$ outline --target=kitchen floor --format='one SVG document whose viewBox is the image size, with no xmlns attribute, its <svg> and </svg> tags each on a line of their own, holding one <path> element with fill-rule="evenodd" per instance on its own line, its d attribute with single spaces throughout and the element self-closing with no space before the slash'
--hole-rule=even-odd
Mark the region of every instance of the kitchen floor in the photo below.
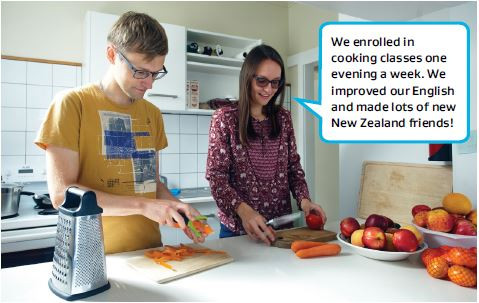
<svg viewBox="0 0 479 303">
<path fill-rule="evenodd" d="M 31 250 L 16 252 L 6 253 L 2 253 L 1 258 L 1 268 L 6 268 L 18 266 L 34 264 L 47 262 L 51 262 L 53 260 L 54 246 L 49 248 L 45 248 L 41 249 Z"/>
</svg>

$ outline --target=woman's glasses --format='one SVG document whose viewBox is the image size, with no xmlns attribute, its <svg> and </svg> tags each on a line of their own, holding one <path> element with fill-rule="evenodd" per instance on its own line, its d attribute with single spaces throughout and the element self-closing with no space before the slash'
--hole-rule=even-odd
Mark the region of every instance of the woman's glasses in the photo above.
<svg viewBox="0 0 479 303">
<path fill-rule="evenodd" d="M 273 89 L 277 89 L 282 85 L 282 81 L 283 80 L 279 79 L 270 80 L 264 77 L 260 76 L 255 76 L 254 78 L 256 82 L 256 84 L 260 87 L 265 87 L 269 84 L 271 84 L 271 86 Z"/>
</svg>

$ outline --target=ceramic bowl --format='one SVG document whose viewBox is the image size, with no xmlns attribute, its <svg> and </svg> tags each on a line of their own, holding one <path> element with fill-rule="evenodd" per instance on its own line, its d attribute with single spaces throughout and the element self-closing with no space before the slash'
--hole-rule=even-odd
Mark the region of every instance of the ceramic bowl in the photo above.
<svg viewBox="0 0 479 303">
<path fill-rule="evenodd" d="M 403 260 L 411 256 L 416 255 L 421 253 L 429 246 L 425 243 L 421 244 L 418 250 L 411 252 L 393 252 L 376 250 L 357 246 L 351 244 L 348 239 L 344 238 L 342 234 L 338 232 L 337 238 L 341 243 L 349 247 L 356 253 L 362 256 L 372 259 L 386 261 L 396 261 Z"/>
<path fill-rule="evenodd" d="M 477 246 L 477 236 L 470 236 L 447 233 L 435 231 L 415 225 L 413 221 L 413 224 L 419 231 L 423 233 L 424 240 L 428 245 L 429 247 L 434 248 L 444 245 L 452 246 L 469 248 L 470 247 Z"/>
</svg>

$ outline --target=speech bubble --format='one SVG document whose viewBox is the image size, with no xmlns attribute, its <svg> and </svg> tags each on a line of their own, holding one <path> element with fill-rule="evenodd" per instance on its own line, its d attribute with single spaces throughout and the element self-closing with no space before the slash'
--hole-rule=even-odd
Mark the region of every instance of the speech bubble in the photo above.
<svg viewBox="0 0 479 303">
<path fill-rule="evenodd" d="M 467 141 L 470 131 L 470 40 L 469 27 L 463 22 L 328 22 L 321 25 L 319 32 L 318 89 L 319 101 L 293 98 L 319 119 L 319 135 L 322 140 L 329 143 L 459 143 Z"/>
</svg>

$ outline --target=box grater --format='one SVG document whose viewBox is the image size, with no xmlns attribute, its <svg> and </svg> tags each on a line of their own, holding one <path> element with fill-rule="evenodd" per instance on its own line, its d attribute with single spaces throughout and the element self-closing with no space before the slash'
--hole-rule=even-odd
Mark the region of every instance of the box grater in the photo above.
<svg viewBox="0 0 479 303">
<path fill-rule="evenodd" d="M 65 200 L 59 209 L 55 249 L 54 250 L 52 275 L 49 281 L 49 287 L 56 295 L 66 300 L 75 300 L 93 295 L 109 289 L 110 285 L 107 279 L 101 216 L 103 209 L 98 206 L 95 193 L 91 191 L 85 191 L 75 187 L 69 187 L 65 193 Z"/>
</svg>

